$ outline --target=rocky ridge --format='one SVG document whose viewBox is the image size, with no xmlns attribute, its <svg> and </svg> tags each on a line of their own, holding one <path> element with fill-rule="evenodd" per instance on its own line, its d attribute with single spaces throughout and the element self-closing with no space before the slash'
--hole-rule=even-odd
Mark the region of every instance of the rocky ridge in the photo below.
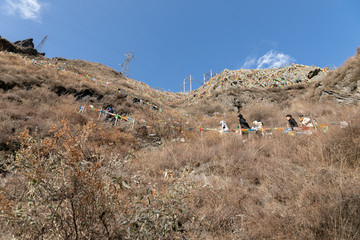
<svg viewBox="0 0 360 240">
<path fill-rule="evenodd" d="M 23 54 L 23 55 L 41 58 L 45 55 L 44 53 L 40 53 L 34 48 L 33 39 L 28 39 L 20 41 L 17 41 L 13 43 L 8 40 L 4 38 L 0 37 L 0 51 L 7 51 L 15 53 Z"/>
<path fill-rule="evenodd" d="M 330 100 L 338 103 L 351 104 L 358 104 L 360 97 L 359 88 L 360 84 L 359 80 L 359 51 L 355 57 L 349 59 L 342 67 L 333 71 L 328 68 L 324 68 L 294 64 L 278 68 L 270 69 L 248 69 L 230 70 L 226 69 L 219 74 L 213 77 L 201 87 L 188 93 L 175 93 L 156 90 L 144 83 L 127 78 L 120 73 L 106 66 L 81 60 L 69 60 L 61 58 L 46 59 L 34 49 L 32 39 L 29 39 L 12 43 L 6 39 L 0 37 L 0 50 L 17 53 L 39 59 L 43 59 L 53 64 L 63 64 L 64 68 L 83 75 L 89 75 L 108 83 L 120 86 L 123 90 L 124 94 L 137 95 L 144 99 L 148 99 L 161 107 L 177 107 L 201 104 L 202 102 L 219 100 L 220 104 L 227 108 L 233 109 L 238 107 L 240 98 L 242 103 L 251 101 L 280 102 L 301 96 L 306 92 L 308 98 L 316 99 L 318 101 L 325 101 Z"/>
</svg>

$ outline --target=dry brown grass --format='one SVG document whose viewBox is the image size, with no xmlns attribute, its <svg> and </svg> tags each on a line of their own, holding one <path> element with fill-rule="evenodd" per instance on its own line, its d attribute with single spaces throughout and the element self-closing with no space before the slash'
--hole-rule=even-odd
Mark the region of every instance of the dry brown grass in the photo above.
<svg viewBox="0 0 360 240">
<path fill-rule="evenodd" d="M 0 132 L 2 133 L 0 137 L 0 151 L 6 152 L 16 150 L 18 142 L 10 138 L 27 128 L 32 135 L 37 135 L 41 137 L 46 135 L 52 124 L 65 118 L 74 125 L 81 125 L 85 124 L 90 120 L 97 120 L 97 114 L 92 114 L 84 115 L 77 113 L 79 106 L 92 104 L 99 109 L 104 109 L 111 104 L 115 112 L 122 115 L 133 115 L 137 114 L 145 119 L 149 118 L 151 122 L 158 122 L 160 116 L 152 112 L 148 106 L 132 103 L 132 98 L 117 93 L 113 88 L 104 86 L 91 80 L 82 78 L 69 71 L 59 71 L 53 68 L 36 66 L 30 63 L 26 62 L 18 56 L 0 54 L 0 61 L 1 65 L 0 72 L 0 120 Z M 111 123 L 105 124 L 105 131 L 108 131 L 109 141 L 120 148 L 124 141 L 120 139 L 113 141 L 115 135 L 122 131 L 130 132 L 132 127 L 127 127 L 123 124 L 114 130 Z M 133 138 L 130 142 L 134 144 Z M 3 156 L 0 162 L 4 161 Z M 88 93 L 85 97 L 84 92 Z"/>
<path fill-rule="evenodd" d="M 357 51 L 356 55 L 350 58 L 340 67 L 335 70 L 329 74 L 323 82 L 323 86 L 319 87 L 316 92 L 315 96 L 322 101 L 334 101 L 340 103 L 352 105 L 359 105 L 359 95 L 360 91 L 359 87 L 360 79 L 360 53 Z"/>
<path fill-rule="evenodd" d="M 286 115 L 288 114 L 292 115 L 298 122 L 298 116 L 302 114 L 311 118 L 316 119 L 319 124 L 326 124 L 330 125 L 334 123 L 338 124 L 339 122 L 344 120 L 349 121 L 357 119 L 357 114 L 355 108 L 350 106 L 341 106 L 334 103 L 328 103 L 324 104 L 316 103 L 308 101 L 294 100 L 287 105 L 282 107 L 275 103 L 263 103 L 249 104 L 243 109 L 242 113 L 247 120 L 250 125 L 255 120 L 260 119 L 265 125 L 265 127 L 283 127 L 287 125 Z"/>
<path fill-rule="evenodd" d="M 152 179 L 174 182 L 183 181 L 195 184 L 189 202 L 196 217 L 194 222 L 187 226 L 190 235 L 197 239 L 355 239 L 359 237 L 360 182 L 359 175 L 360 141 L 359 137 L 360 127 L 357 125 L 347 129 L 332 128 L 329 134 L 318 133 L 311 136 L 299 136 L 275 135 L 270 138 L 247 137 L 245 144 L 240 136 L 232 134 L 205 133 L 203 138 L 199 138 L 187 144 L 172 144 L 165 146 L 162 150 L 139 157 L 139 168 Z"/>
<path fill-rule="evenodd" d="M 286 127 L 287 125 L 286 115 L 291 114 L 299 123 L 298 116 L 302 114 L 316 120 L 319 124 L 334 125 L 338 126 L 340 121 L 356 122 L 359 116 L 355 108 L 351 106 L 342 106 L 329 102 L 325 104 L 307 101 L 295 100 L 290 102 L 284 106 L 274 103 L 257 102 L 248 104 L 242 108 L 241 112 L 251 127 L 253 126 L 252 122 L 259 119 L 264 123 L 264 127 L 268 128 L 281 127 Z M 205 115 L 201 112 L 197 112 L 198 115 L 193 115 L 187 118 L 187 121 L 192 128 L 199 129 L 199 127 L 210 128 L 219 128 L 219 122 L 224 119 L 230 129 L 234 129 L 238 127 L 238 114 L 234 112 L 226 112 L 226 114 L 215 115 L 213 114 Z"/>
<path fill-rule="evenodd" d="M 358 50 L 354 57 L 352 57 L 347 60 L 344 64 L 344 65 L 332 72 L 328 75 L 326 83 L 326 86 L 333 86 L 337 84 L 338 84 L 342 85 L 344 80 L 345 80 L 349 83 L 356 82 L 360 80 L 360 53 Z"/>
<path fill-rule="evenodd" d="M 14 154 L 7 161 L 8 175 L 0 181 L 0 237 L 14 236 L 27 239 L 208 239 L 359 239 L 360 215 L 360 138 L 359 113 L 355 107 L 316 103 L 294 97 L 296 89 L 291 89 L 287 92 L 272 92 L 275 102 L 257 103 L 250 101 L 242 108 L 242 113 L 251 125 L 252 120 L 262 119 L 266 127 L 284 127 L 286 123 L 285 115 L 291 114 L 296 118 L 300 113 L 317 119 L 320 124 L 328 124 L 330 131 L 326 134 L 320 131 L 312 135 L 288 136 L 280 133 L 265 137 L 251 134 L 242 137 L 234 133 L 220 135 L 216 132 L 198 132 L 199 127 L 217 128 L 220 120 L 225 120 L 231 129 L 238 126 L 237 114 L 233 112 L 220 116 L 207 117 L 202 115 L 227 111 L 222 105 L 205 103 L 196 106 L 173 109 L 167 107 L 164 112 L 152 111 L 147 105 L 133 104 L 131 97 L 127 98 L 114 94 L 114 90 L 65 72 L 23 64 L 23 60 L 15 56 L 0 56 L 0 148 Z M 111 103 L 116 113 L 135 114 L 137 122 L 133 131 L 125 124 L 115 127 L 109 122 L 97 121 L 98 113 L 93 111 L 78 115 L 78 107 L 85 104 L 92 104 L 97 108 L 104 108 Z M 165 144 L 158 148 L 144 148 L 140 141 L 149 141 L 149 134 L 160 138 Z M 145 90 L 140 97 L 156 102 L 162 93 L 156 93 L 143 84 L 139 84 Z M 138 91 L 135 84 L 130 81 L 118 84 L 128 91 Z M 81 67 L 101 74 L 96 64 L 77 63 Z M 85 90 L 92 91 L 92 96 L 77 100 L 75 95 Z M 338 123 L 345 119 L 351 124 L 348 128 L 340 129 Z M 260 91 L 248 92 L 248 97 L 262 95 Z M 184 137 L 187 143 L 172 141 Z M 49 132 L 55 122 L 57 127 Z M 21 132 L 22 139 L 15 138 Z M 219 100 L 230 101 L 223 98 L 219 95 Z M 182 114 L 191 113 L 191 117 Z M 117 74 L 112 72 L 109 77 Z"/>
<path fill-rule="evenodd" d="M 207 104 L 209 105 L 203 104 L 199 105 L 195 104 L 187 108 L 187 112 L 188 114 L 197 116 L 200 115 L 207 115 L 212 114 L 217 112 L 222 113 L 224 113 L 225 112 L 223 107 L 219 104 Z"/>
</svg>

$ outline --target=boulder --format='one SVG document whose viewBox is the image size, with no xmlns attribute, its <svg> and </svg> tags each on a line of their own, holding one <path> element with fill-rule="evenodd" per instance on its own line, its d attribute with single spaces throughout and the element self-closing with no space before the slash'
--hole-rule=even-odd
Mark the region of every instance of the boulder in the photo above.
<svg viewBox="0 0 360 240">
<path fill-rule="evenodd" d="M 320 70 L 322 69 L 318 68 L 317 69 L 310 71 L 307 76 L 310 80 L 311 79 L 316 76 L 322 71 Z"/>
</svg>

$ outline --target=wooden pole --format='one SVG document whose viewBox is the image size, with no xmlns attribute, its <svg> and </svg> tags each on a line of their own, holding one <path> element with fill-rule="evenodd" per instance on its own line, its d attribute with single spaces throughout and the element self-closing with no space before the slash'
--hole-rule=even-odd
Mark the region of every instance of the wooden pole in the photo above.
<svg viewBox="0 0 360 240">
<path fill-rule="evenodd" d="M 98 120 L 100 120 L 102 112 L 102 109 L 100 109 L 99 114 Z"/>
<path fill-rule="evenodd" d="M 118 125 L 117 124 L 118 118 L 116 114 L 115 117 L 115 121 L 114 126 Z"/>
<path fill-rule="evenodd" d="M 319 130 L 318 129 L 316 122 L 313 117 L 312 119 L 311 117 L 311 121 L 314 127 L 315 131 Z"/>
<path fill-rule="evenodd" d="M 186 90 L 186 79 L 184 79 L 183 86 L 183 91 L 185 94 Z"/>
</svg>

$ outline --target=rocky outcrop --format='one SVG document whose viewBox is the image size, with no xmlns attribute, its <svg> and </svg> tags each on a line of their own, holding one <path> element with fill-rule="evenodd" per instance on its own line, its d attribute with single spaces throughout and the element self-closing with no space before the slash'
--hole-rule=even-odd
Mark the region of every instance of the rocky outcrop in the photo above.
<svg viewBox="0 0 360 240">
<path fill-rule="evenodd" d="M 360 101 L 360 97 L 359 95 L 357 96 L 350 94 L 345 94 L 341 91 L 338 92 L 326 90 L 323 90 L 321 93 L 321 97 L 320 99 L 322 102 L 330 100 L 340 104 L 354 105 L 358 105 L 359 101 Z"/>
<path fill-rule="evenodd" d="M 358 51 L 356 55 L 346 61 L 344 65 L 334 71 L 325 78 L 322 85 L 316 90 L 320 98 L 320 101 L 331 101 L 342 104 L 353 104 L 358 105 L 360 102 L 360 52 Z"/>
<path fill-rule="evenodd" d="M 32 40 L 30 44 L 30 39 L 29 39 L 22 41 L 17 41 L 18 44 L 15 44 L 4 38 L 0 37 L 0 51 L 7 51 L 24 55 L 31 56 L 40 56 L 44 54 L 40 54 L 36 49 L 35 50 L 32 42 Z M 24 47 L 26 45 L 29 47 Z"/>
<path fill-rule="evenodd" d="M 320 70 L 322 69 L 318 68 L 317 69 L 310 71 L 307 76 L 310 80 L 311 79 L 316 76 L 322 71 Z"/>
<path fill-rule="evenodd" d="M 330 68 L 321 68 L 313 66 L 308 66 L 297 64 L 290 65 L 279 68 L 267 69 L 254 69 L 226 70 L 215 76 L 197 90 L 192 91 L 194 98 L 197 99 L 211 96 L 217 92 L 225 92 L 229 90 L 239 90 L 241 91 L 251 89 L 267 90 L 270 89 L 284 89 L 290 87 L 297 86 L 308 85 L 312 82 L 316 82 L 320 81 L 330 72 Z"/>
<path fill-rule="evenodd" d="M 281 106 L 285 105 L 295 99 L 311 98 L 313 90 L 313 85 L 296 85 L 285 88 L 269 89 L 265 90 L 252 88 L 253 89 L 234 89 L 225 91 L 221 91 L 214 95 L 199 101 L 199 103 L 204 105 L 208 102 L 211 102 L 213 106 L 215 103 L 219 103 L 229 111 L 240 112 L 242 108 L 246 107 L 248 104 L 259 103 L 263 104 L 268 103 L 275 103 Z"/>
<path fill-rule="evenodd" d="M 15 45 L 20 46 L 26 48 L 34 48 L 32 49 L 36 48 L 34 46 L 33 39 L 31 38 L 29 39 L 27 39 L 19 41 L 14 42 Z"/>
<path fill-rule="evenodd" d="M 200 101 L 211 102 L 218 102 L 229 109 L 237 112 L 248 103 L 253 103 L 253 102 L 285 104 L 290 101 L 297 99 L 325 102 L 334 102 L 338 104 L 355 105 L 359 105 L 360 101 L 360 47 L 356 55 L 346 61 L 344 65 L 334 71 L 330 71 L 316 67 L 312 67 L 299 65 L 294 65 L 292 69 L 247 70 L 231 71 L 224 72 L 218 77 L 217 81 L 209 82 L 205 90 L 205 86 L 199 89 L 204 91 L 200 97 Z M 236 85 L 228 84 L 236 74 L 239 76 Z M 280 87 L 279 83 L 284 85 Z"/>
</svg>

